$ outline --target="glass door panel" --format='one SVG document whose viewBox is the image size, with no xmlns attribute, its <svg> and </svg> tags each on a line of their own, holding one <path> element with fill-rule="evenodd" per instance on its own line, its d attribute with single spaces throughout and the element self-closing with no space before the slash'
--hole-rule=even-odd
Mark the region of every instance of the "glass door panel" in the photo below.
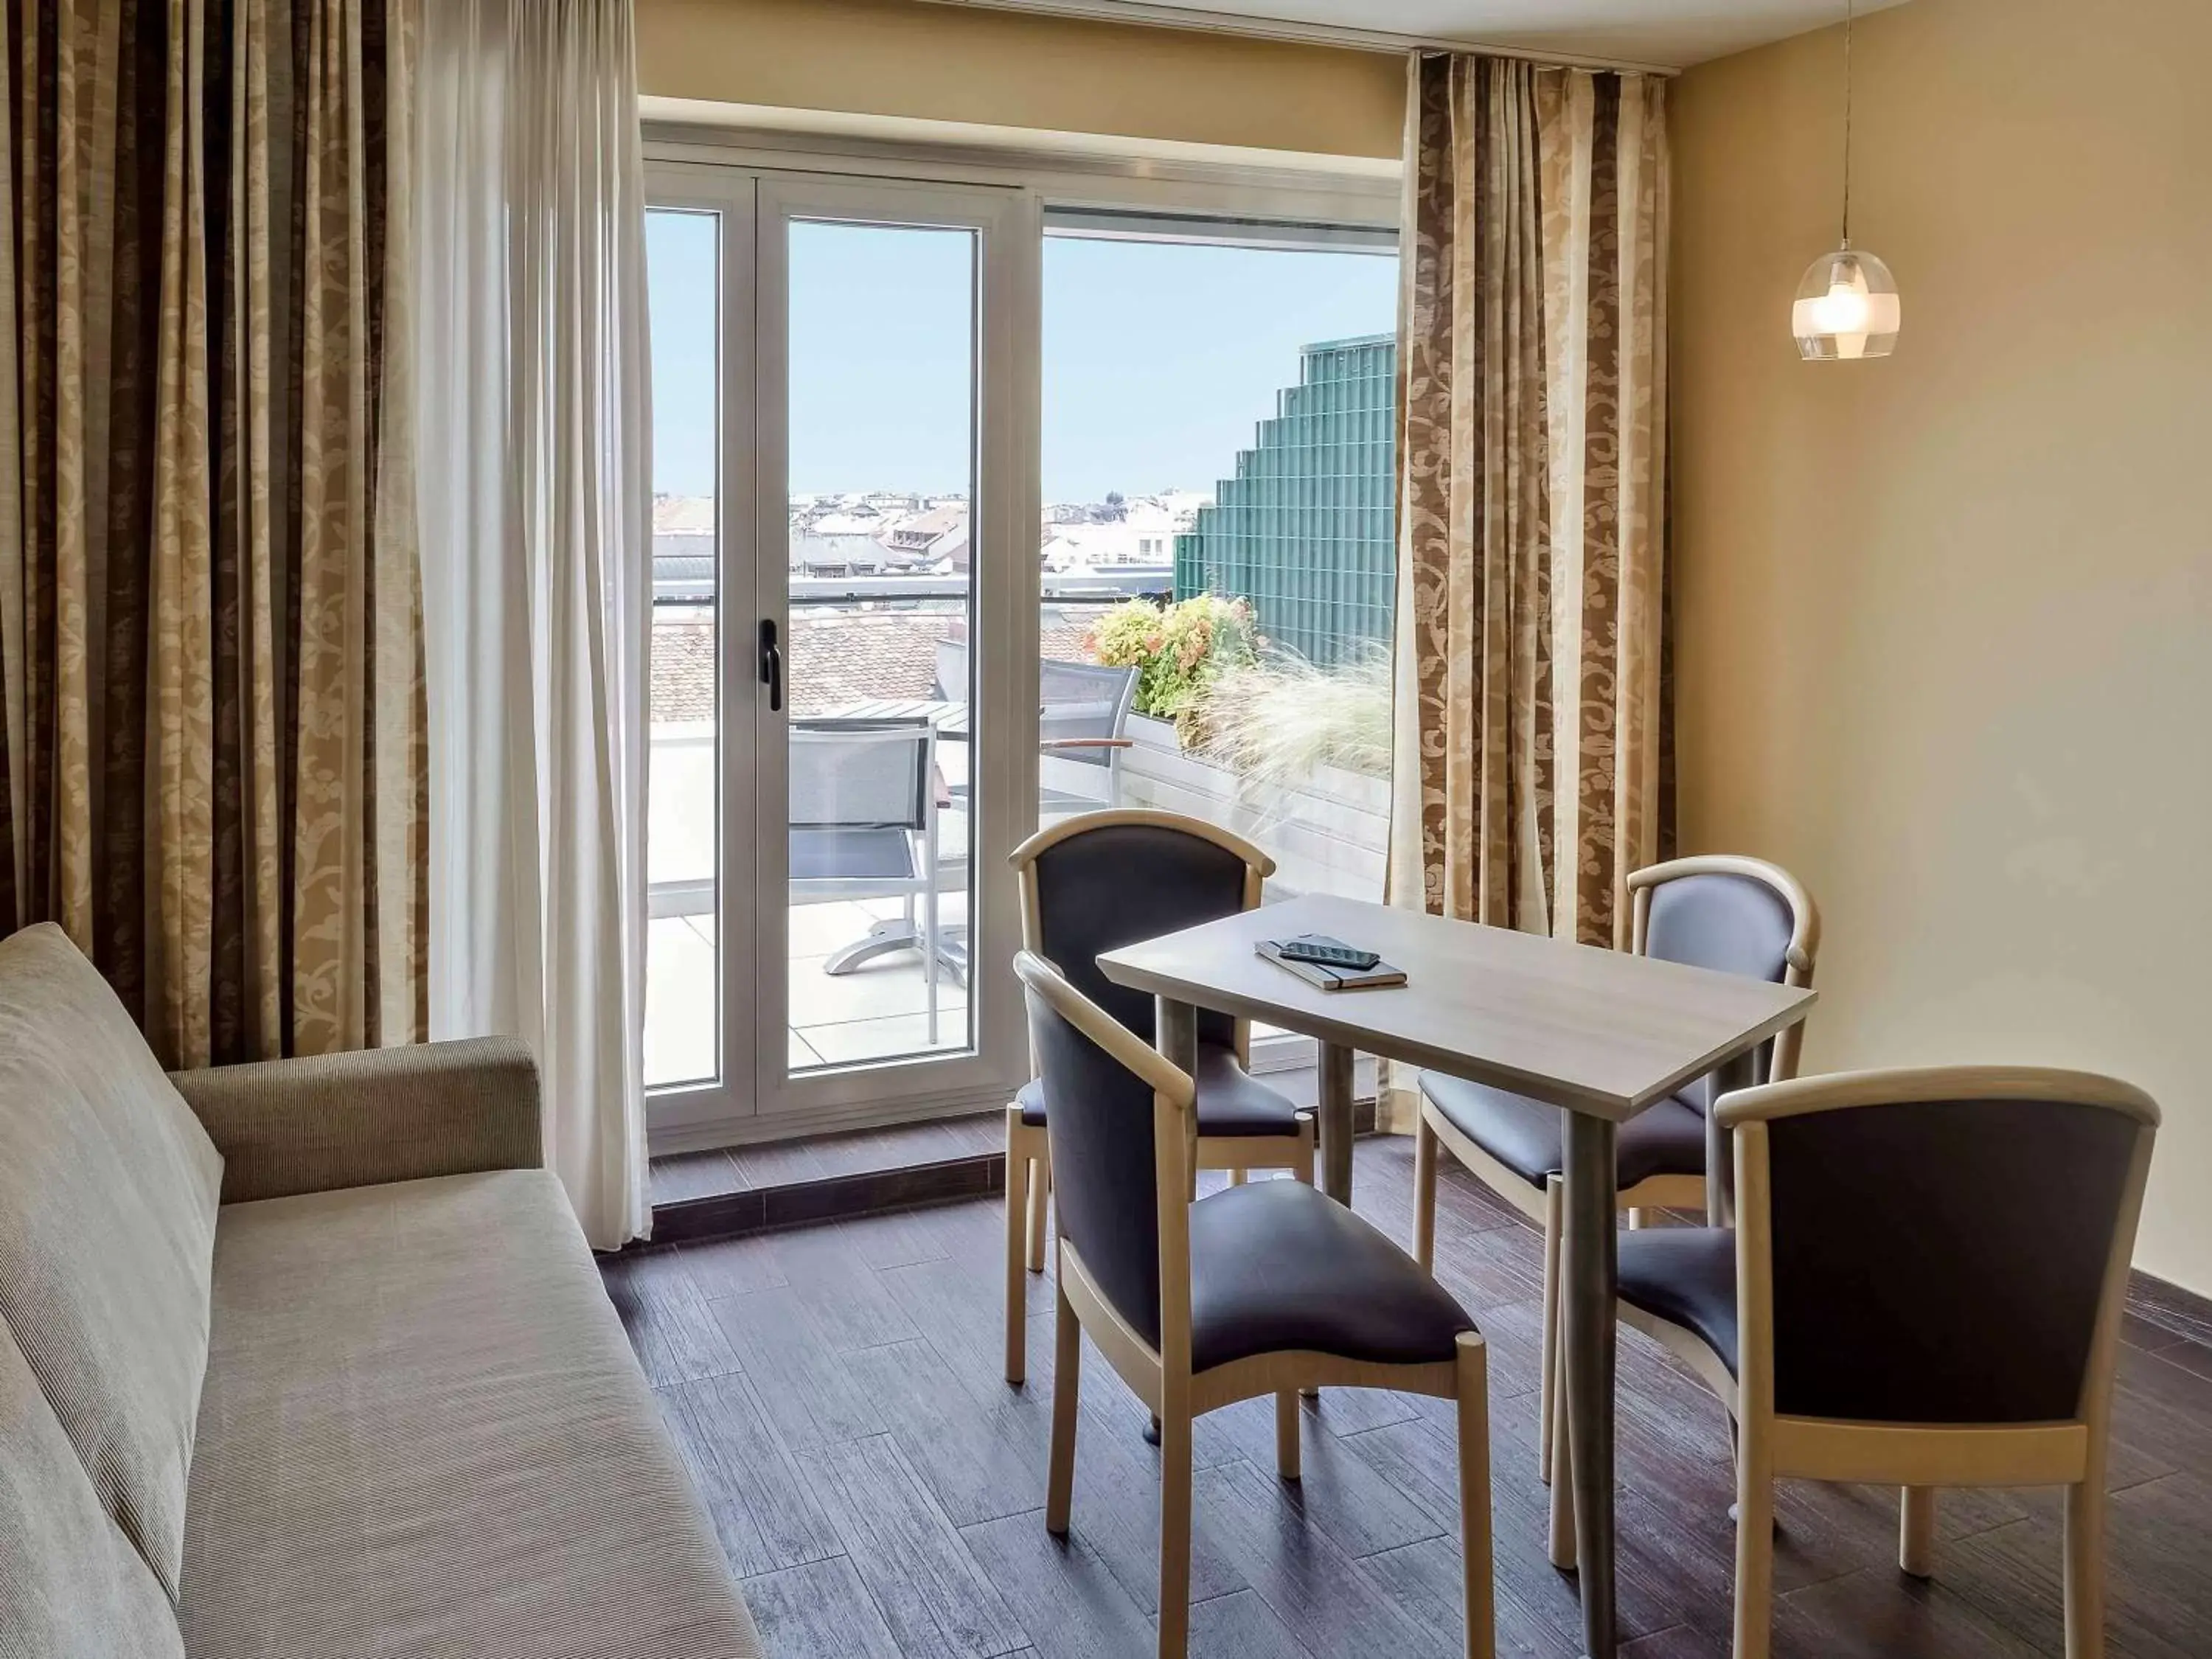
<svg viewBox="0 0 2212 1659">
<path fill-rule="evenodd" d="M 722 214 L 705 208 L 655 208 L 647 214 L 647 291 L 652 345 L 653 434 L 652 621 L 648 715 L 647 958 L 643 1056 L 647 1088 L 711 1084 L 721 1076 L 720 732 L 719 657 L 722 507 L 720 472 Z"/>
<path fill-rule="evenodd" d="M 1004 972 L 973 990 L 970 962 L 1005 963 L 1017 942 L 1006 855 L 1026 826 L 1032 781 L 1016 764 L 1034 647 L 1012 621 L 1035 602 L 1024 523 L 1035 522 L 1033 468 L 1017 434 L 1018 362 L 1034 362 L 1035 207 L 1013 191 L 768 174 L 758 185 L 757 495 L 754 505 L 755 791 L 748 845 L 754 862 L 755 1095 L 763 1116 L 883 1114 L 902 1101 L 927 1109 L 1019 1082 L 1020 1009 Z"/>
<path fill-rule="evenodd" d="M 786 969 L 787 1070 L 800 1073 L 972 1049 L 966 988 L 971 806 L 972 503 L 975 501 L 979 232 L 964 228 L 793 217 L 784 226 L 787 258 L 787 632 L 784 641 L 789 877 Z"/>
</svg>

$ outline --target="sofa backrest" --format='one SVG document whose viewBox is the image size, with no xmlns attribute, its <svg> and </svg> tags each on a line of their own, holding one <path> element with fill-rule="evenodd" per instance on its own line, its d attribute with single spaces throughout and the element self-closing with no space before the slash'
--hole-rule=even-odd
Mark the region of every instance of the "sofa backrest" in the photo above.
<svg viewBox="0 0 2212 1659">
<path fill-rule="evenodd" d="M 0 1328 L 0 1653 L 50 1659 L 183 1659 L 184 1647 L 175 1612 L 155 1574 L 104 1509 L 78 1455 L 10 1333 Z"/>
<path fill-rule="evenodd" d="M 222 1161 L 106 981 L 57 927 L 41 924 L 0 941 L 0 1320 L 75 1453 L 99 1504 L 149 1568 L 171 1604 L 178 1598 L 191 1447 L 208 1355 L 212 1259 Z"/>
</svg>

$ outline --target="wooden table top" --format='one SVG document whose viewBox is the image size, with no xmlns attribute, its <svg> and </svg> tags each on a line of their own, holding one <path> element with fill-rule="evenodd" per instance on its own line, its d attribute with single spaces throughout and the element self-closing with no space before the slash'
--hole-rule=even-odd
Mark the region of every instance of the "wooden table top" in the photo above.
<svg viewBox="0 0 2212 1659">
<path fill-rule="evenodd" d="M 1101 955 L 1098 966 L 1118 984 L 1265 1022 L 1346 1047 L 1510 1090 L 1534 1099 L 1620 1121 L 1806 1017 L 1814 992 L 1540 937 L 1327 896 L 1304 896 Z M 1255 954 L 1256 941 L 1319 932 L 1379 953 L 1409 976 L 1404 987 L 1327 992 Z"/>
</svg>

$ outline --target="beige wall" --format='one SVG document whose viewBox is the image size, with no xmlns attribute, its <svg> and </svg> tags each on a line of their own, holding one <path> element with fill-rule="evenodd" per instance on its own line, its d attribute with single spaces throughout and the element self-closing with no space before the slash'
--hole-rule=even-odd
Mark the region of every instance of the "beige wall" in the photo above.
<svg viewBox="0 0 2212 1659">
<path fill-rule="evenodd" d="M 1788 305 L 1804 266 L 1836 240 L 1838 37 L 1819 34 L 1692 70 L 1678 88 L 1675 336 L 1681 819 L 1686 848 L 1755 851 L 1785 861 L 1814 887 L 1827 920 L 1808 1067 L 2000 1058 L 2108 1069 L 2149 1088 L 2167 1114 L 2137 1260 L 2148 1271 L 2212 1294 L 2212 4 L 2190 0 L 2087 7 L 2074 0 L 1920 0 L 1860 27 L 1857 240 L 1891 261 L 1905 297 L 1901 351 L 1886 363 L 1801 365 L 1787 333 Z"/>
<path fill-rule="evenodd" d="M 1401 149 L 1404 67 L 1399 56 L 895 0 L 636 0 L 641 88 L 647 95 L 926 118 L 1334 155 L 1395 158 Z"/>
</svg>

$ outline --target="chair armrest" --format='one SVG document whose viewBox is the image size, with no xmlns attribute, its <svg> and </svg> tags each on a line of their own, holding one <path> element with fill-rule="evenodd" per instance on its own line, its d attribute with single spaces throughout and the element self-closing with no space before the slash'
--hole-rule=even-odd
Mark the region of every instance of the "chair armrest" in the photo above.
<svg viewBox="0 0 2212 1659">
<path fill-rule="evenodd" d="M 224 1158 L 222 1201 L 249 1200 L 439 1176 L 542 1165 L 544 1159 L 538 1084 L 534 1060 L 526 1046 L 514 1039 L 489 1037 L 173 1073 L 169 1075 Z"/>
</svg>

